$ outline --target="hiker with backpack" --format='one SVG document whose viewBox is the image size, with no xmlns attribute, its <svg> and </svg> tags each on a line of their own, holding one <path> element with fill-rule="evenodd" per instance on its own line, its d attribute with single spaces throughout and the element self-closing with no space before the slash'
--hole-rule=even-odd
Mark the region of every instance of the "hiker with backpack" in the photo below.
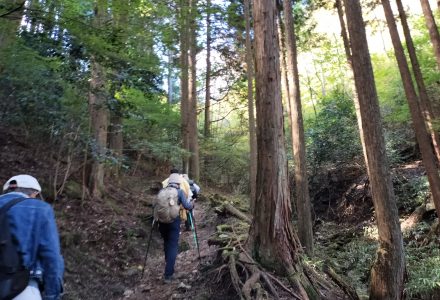
<svg viewBox="0 0 440 300">
<path fill-rule="evenodd" d="M 192 191 L 191 189 L 188 181 L 182 181 L 180 187 L 183 191 L 187 199 L 192 199 Z M 173 174 L 179 174 L 180 176 L 184 176 L 182 175 L 181 175 L 178 169 L 173 168 L 173 169 L 170 170 L 170 176 Z M 165 188 L 168 186 L 169 178 L 169 177 L 163 181 L 162 182 L 162 187 Z"/>
<path fill-rule="evenodd" d="M 194 180 L 189 179 L 188 175 L 186 174 L 182 174 L 183 178 L 187 181 L 190 187 L 191 192 L 192 196 L 192 201 L 196 201 L 200 192 L 200 188 L 194 181 Z M 186 212 L 185 229 L 186 231 L 190 231 L 191 229 L 191 223 L 194 218 L 193 210 L 187 210 Z"/>
<path fill-rule="evenodd" d="M 181 204 L 186 210 L 191 210 L 193 207 L 192 203 L 187 198 L 181 188 L 184 181 L 183 177 L 177 173 L 172 173 L 168 179 L 168 185 L 160 191 L 154 203 L 154 218 L 159 224 L 159 230 L 164 241 L 164 250 L 166 265 L 165 264 L 164 283 L 170 283 L 173 279 L 175 263 L 178 251 L 178 244 L 180 233 L 180 218 Z"/>
<path fill-rule="evenodd" d="M 0 299 L 5 300 L 56 300 L 61 299 L 62 289 L 62 281 L 64 270 L 64 263 L 61 253 L 58 233 L 53 209 L 49 204 L 39 199 L 41 187 L 36 178 L 29 175 L 18 175 L 9 179 L 3 186 L 4 195 L 0 196 Z"/>
</svg>

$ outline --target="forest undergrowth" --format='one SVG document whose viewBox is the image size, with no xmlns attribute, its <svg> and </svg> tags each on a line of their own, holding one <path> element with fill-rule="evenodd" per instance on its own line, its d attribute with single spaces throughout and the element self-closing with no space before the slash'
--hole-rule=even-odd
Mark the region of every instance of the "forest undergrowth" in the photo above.
<svg viewBox="0 0 440 300">
<path fill-rule="evenodd" d="M 237 250 L 233 244 L 221 246 L 217 239 L 231 240 L 231 234 L 243 245 L 247 237 L 247 225 L 243 218 L 247 213 L 246 198 L 232 195 L 202 186 L 204 193 L 196 207 L 196 219 L 200 244 L 200 260 L 191 232 L 182 231 L 176 269 L 180 279 L 169 285 L 164 285 L 161 280 L 164 263 L 161 237 L 156 229 L 153 233 L 144 278 L 140 278 L 151 227 L 151 203 L 155 186 L 162 180 L 147 169 L 139 169 L 136 174 L 124 174 L 119 182 L 108 179 L 105 198 L 93 201 L 84 196 L 79 174 L 73 174 L 67 178 L 63 191 L 55 200 L 50 192 L 56 165 L 60 161 L 65 167 L 65 162 L 50 149 L 30 143 L 22 142 L 22 138 L 6 130 L 7 134 L 0 135 L 2 181 L 15 174 L 30 173 L 41 180 L 47 201 L 52 203 L 56 212 L 66 269 L 65 278 L 65 299 L 239 299 L 228 269 L 224 263 L 225 253 Z M 338 180 L 321 184 L 321 190 L 327 188 L 328 195 L 334 202 L 323 202 L 322 193 L 315 200 L 315 257 L 308 259 L 304 257 L 307 267 L 319 269 L 328 264 L 342 278 L 354 287 L 361 299 L 366 299 L 368 294 L 369 271 L 375 256 L 377 234 L 370 195 L 367 191 L 368 183 L 365 176 L 353 176 L 353 167 L 326 178 L 352 178 L 351 182 L 346 180 L 338 187 Z M 440 269 L 439 234 L 433 234 L 432 229 L 436 219 L 434 211 L 428 205 L 416 223 L 404 232 L 408 278 L 405 289 L 406 299 L 439 299 Z M 402 223 L 428 200 L 428 186 L 421 178 L 424 172 L 419 162 L 410 162 L 394 170 L 393 177 Z M 274 299 L 269 289 L 274 288 L 281 300 L 293 297 L 289 293 L 288 282 L 267 272 L 273 287 L 263 285 L 260 290 L 265 299 Z M 227 208 L 218 206 L 219 199 L 223 199 L 229 206 L 237 209 L 233 213 Z M 238 276 L 247 276 L 241 272 Z"/>
</svg>

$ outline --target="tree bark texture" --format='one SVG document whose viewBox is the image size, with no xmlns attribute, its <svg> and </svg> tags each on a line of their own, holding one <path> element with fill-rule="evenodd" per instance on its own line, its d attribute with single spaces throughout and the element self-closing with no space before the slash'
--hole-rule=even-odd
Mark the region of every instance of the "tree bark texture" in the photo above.
<svg viewBox="0 0 440 300">
<path fill-rule="evenodd" d="M 104 159 L 107 149 L 107 131 L 109 115 L 105 94 L 105 89 L 104 68 L 92 56 L 91 61 L 91 76 L 89 98 L 89 110 L 91 121 L 91 126 L 92 136 L 94 140 L 93 153 L 93 158 L 92 169 L 89 180 L 89 188 L 92 196 L 97 198 L 101 197 L 104 190 L 104 178 L 105 174 Z"/>
<path fill-rule="evenodd" d="M 419 94 L 420 102 L 420 108 L 424 117 L 425 122 L 431 136 L 432 142 L 436 156 L 438 165 L 440 159 L 440 141 L 438 133 L 434 129 L 432 124 L 432 120 L 434 119 L 432 107 L 424 81 L 422 73 L 416 53 L 416 50 L 412 38 L 407 20 L 406 14 L 402 4 L 402 0 L 396 0 L 397 5 L 402 25 L 406 43 L 412 67 L 413 72 L 417 86 Z"/>
<path fill-rule="evenodd" d="M 287 163 L 284 141 L 282 106 L 281 100 L 280 87 L 279 53 L 277 35 L 275 2 L 271 0 L 255 0 L 253 7 L 255 42 L 256 76 L 257 139 L 258 148 L 256 201 L 253 222 L 250 231 L 251 245 L 253 256 L 264 266 L 285 274 L 291 274 L 295 273 L 294 267 L 298 264 L 298 257 L 301 247 L 291 226 L 291 207 L 288 186 Z"/>
<path fill-rule="evenodd" d="M 437 167 L 436 160 L 429 135 L 427 131 L 423 117 L 419 107 L 418 98 L 413 84 L 412 79 L 398 32 L 396 24 L 389 0 L 381 0 L 384 10 L 398 65 L 410 111 L 415 132 L 418 143 L 427 175 L 434 203 L 436 207 L 437 214 L 440 215 L 440 178 Z"/>
<path fill-rule="evenodd" d="M 253 215 L 255 206 L 256 188 L 257 160 L 257 143 L 255 123 L 254 94 L 253 90 L 254 70 L 254 66 L 253 49 L 251 39 L 251 27 L 250 20 L 251 22 L 250 9 L 250 0 L 244 0 L 244 8 L 246 35 L 246 44 L 247 88 L 248 111 L 249 119 L 249 139 L 250 155 L 249 172 L 250 194 L 250 210 Z"/>
<path fill-rule="evenodd" d="M 380 112 L 372 67 L 362 15 L 361 6 L 359 0 L 344 0 L 346 11 L 348 28 L 350 35 L 354 76 L 357 89 L 365 143 L 372 195 L 376 214 L 379 237 L 379 246 L 376 259 L 371 272 L 370 299 L 402 299 L 403 294 L 405 267 L 405 262 L 403 248 L 403 240 L 400 228 L 397 209 L 387 160 L 380 116 Z"/>
<path fill-rule="evenodd" d="M 197 43 L 197 20 L 196 22 L 197 14 L 197 0 L 190 0 L 190 10 L 189 31 L 190 29 L 189 38 L 190 45 L 189 46 L 189 67 L 190 71 L 189 88 L 188 118 L 189 134 L 188 139 L 189 145 L 188 150 L 190 151 L 189 166 L 189 171 L 188 173 L 191 178 L 198 182 L 200 177 L 199 164 L 199 145 L 198 141 L 197 102 L 197 88 L 196 65 Z"/>
<path fill-rule="evenodd" d="M 104 190 L 105 165 L 104 165 L 107 148 L 107 132 L 109 120 L 109 113 L 106 100 L 105 81 L 105 71 L 103 66 L 97 61 L 96 57 L 92 56 L 91 59 L 91 74 L 89 98 L 89 110 L 91 121 L 91 126 L 92 136 L 94 139 L 93 154 L 93 158 L 92 168 L 89 180 L 90 195 L 97 198 L 101 197 Z M 106 22 L 106 14 L 107 4 L 105 0 L 98 0 L 95 9 L 95 14 L 94 25 L 99 28 Z"/>
<path fill-rule="evenodd" d="M 437 64 L 438 69 L 440 70 L 440 36 L 436 22 L 429 3 L 429 0 L 420 0 L 422 8 L 423 13 L 425 18 L 426 26 L 427 26 L 432 45 L 434 49 L 434 53 L 436 58 Z"/>
<path fill-rule="evenodd" d="M 309 256 L 313 256 L 313 236 L 311 212 L 311 205 L 310 201 L 306 160 L 305 141 L 300 91 L 299 76 L 297 58 L 296 38 L 294 30 L 294 24 L 292 8 L 292 4 L 290 0 L 283 0 L 283 5 L 285 25 L 286 56 L 288 81 L 288 85 L 291 126 L 292 144 L 295 169 L 295 189 L 298 219 L 298 233 L 302 245 Z"/>
<path fill-rule="evenodd" d="M 182 149 L 189 150 L 189 126 L 188 122 L 189 118 L 188 114 L 189 98 L 189 58 L 188 54 L 189 46 L 189 25 L 188 21 L 189 15 L 189 0 L 181 0 L 180 3 L 180 48 L 180 66 L 181 70 L 180 79 L 181 112 L 181 123 Z M 182 173 L 188 173 L 189 167 L 189 157 L 185 155 L 182 159 Z"/>
</svg>

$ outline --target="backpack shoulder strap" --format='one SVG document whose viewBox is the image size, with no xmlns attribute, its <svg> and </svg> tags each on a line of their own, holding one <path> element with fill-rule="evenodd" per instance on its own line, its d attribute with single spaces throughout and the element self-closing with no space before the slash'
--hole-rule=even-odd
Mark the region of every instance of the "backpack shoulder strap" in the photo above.
<svg viewBox="0 0 440 300">
<path fill-rule="evenodd" d="M 1 207 L 0 212 L 0 216 L 1 216 L 7 212 L 10 208 L 16 204 L 25 200 L 29 198 L 20 197 L 22 198 L 16 198 L 7 202 L 6 204 Z"/>
</svg>

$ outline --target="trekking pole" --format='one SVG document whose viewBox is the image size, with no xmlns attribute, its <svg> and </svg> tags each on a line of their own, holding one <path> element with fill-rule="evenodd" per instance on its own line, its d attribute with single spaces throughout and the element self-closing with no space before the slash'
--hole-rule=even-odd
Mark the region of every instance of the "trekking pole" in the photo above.
<svg viewBox="0 0 440 300">
<path fill-rule="evenodd" d="M 197 236 L 197 232 L 195 223 L 193 218 L 192 217 L 192 210 L 189 214 L 189 215 L 191 226 L 193 230 L 193 234 L 194 240 L 196 244 L 199 258 L 199 260 L 201 260 L 201 256 L 200 253 L 198 240 Z"/>
<path fill-rule="evenodd" d="M 142 269 L 141 278 L 139 279 L 142 279 L 144 274 L 145 269 L 147 261 L 149 250 L 152 238 L 153 231 L 155 223 L 155 221 L 153 218 L 153 222 L 151 228 L 149 240 L 147 246 L 147 248 L 145 257 Z"/>
</svg>

